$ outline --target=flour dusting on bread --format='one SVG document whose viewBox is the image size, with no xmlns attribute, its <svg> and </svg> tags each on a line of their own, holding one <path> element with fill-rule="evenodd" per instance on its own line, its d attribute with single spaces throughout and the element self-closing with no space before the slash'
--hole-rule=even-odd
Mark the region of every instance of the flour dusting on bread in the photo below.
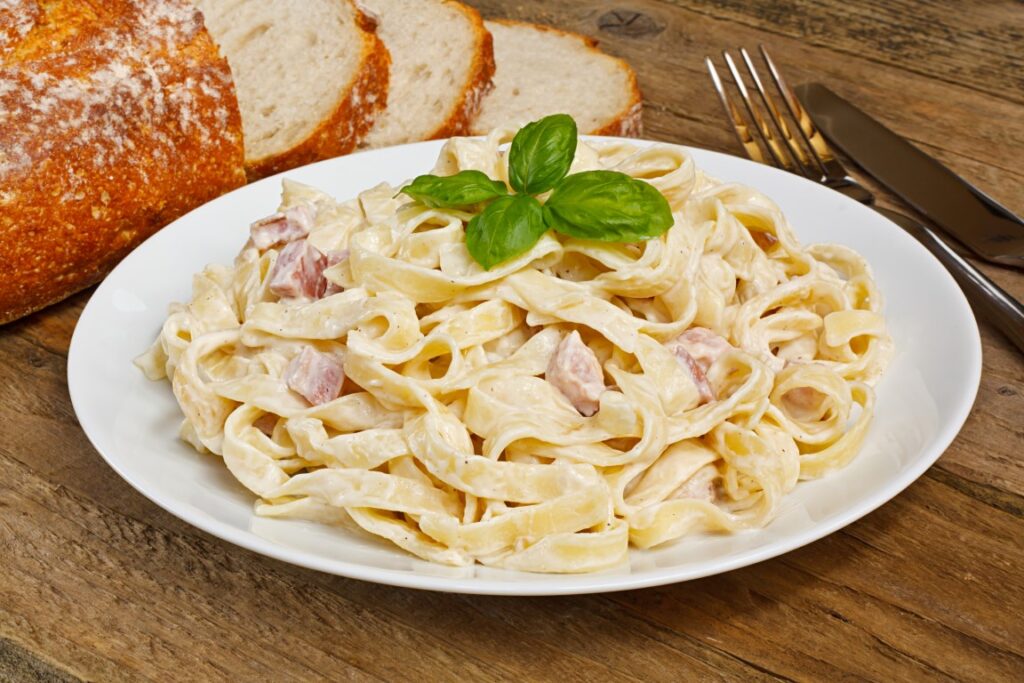
<svg viewBox="0 0 1024 683">
<path fill-rule="evenodd" d="M 640 98 L 634 73 L 625 63 L 598 52 L 590 39 L 520 22 L 484 22 L 475 9 L 450 0 L 266 0 L 0 0 L 0 260 L 12 274 L 0 291 L 0 324 L 63 298 L 95 282 L 142 239 L 190 209 L 250 180 L 357 149 L 482 132 L 501 124 L 535 119 L 558 110 L 575 116 L 582 132 L 633 135 L 640 133 Z"/>
<path fill-rule="evenodd" d="M 64 297 L 92 283 L 141 240 L 186 211 L 244 183 L 241 126 L 230 73 L 204 28 L 201 14 L 186 0 L 110 0 L 100 5 L 87 5 L 77 0 L 51 0 L 16 37 L 9 33 L 0 60 L 0 185 L 4 210 L 0 214 L 0 259 L 14 274 L 0 293 L 0 323 Z M 12 0 L 26 8 L 29 0 Z"/>
</svg>

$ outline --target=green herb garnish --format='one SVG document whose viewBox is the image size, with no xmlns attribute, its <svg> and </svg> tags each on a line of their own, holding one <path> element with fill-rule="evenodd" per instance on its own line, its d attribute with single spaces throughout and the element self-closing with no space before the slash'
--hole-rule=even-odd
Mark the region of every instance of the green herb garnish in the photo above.
<svg viewBox="0 0 1024 683">
<path fill-rule="evenodd" d="M 466 229 L 467 248 L 476 261 L 487 270 L 508 259 L 526 252 L 532 248 L 548 228 L 544 221 L 542 205 L 533 197 L 521 194 L 503 197 L 493 202 L 480 214 L 471 219 Z"/>
<path fill-rule="evenodd" d="M 654 186 L 619 172 L 604 170 L 593 170 L 567 176 L 556 186 L 544 206 L 546 223 L 560 233 L 583 239 L 626 242 L 642 241 L 661 235 L 674 224 L 668 202 Z"/>
<path fill-rule="evenodd" d="M 578 139 L 576 122 L 569 116 L 564 114 L 556 114 L 528 124 L 518 131 L 509 150 L 508 158 L 509 182 L 517 193 L 536 195 L 552 189 L 568 172 L 575 154 Z"/>
<path fill-rule="evenodd" d="M 602 170 L 568 174 L 577 146 L 577 127 L 572 118 L 558 113 L 529 124 L 521 129 L 513 140 L 508 153 L 509 183 L 516 193 L 510 195 L 505 185 L 478 171 L 464 171 L 448 177 L 421 175 L 400 191 L 430 207 L 471 210 L 486 203 L 482 211 L 471 219 L 466 229 L 467 248 L 474 259 L 486 269 L 529 251 L 548 229 L 580 239 L 631 242 L 653 239 L 668 230 L 674 222 L 668 202 L 653 185 L 618 172 Z M 534 196 L 551 190 L 543 206 Z"/>
<path fill-rule="evenodd" d="M 450 176 L 420 175 L 401 191 L 431 208 L 452 208 L 463 207 L 484 202 L 508 194 L 505 184 L 491 179 L 481 171 L 467 170 Z"/>
</svg>

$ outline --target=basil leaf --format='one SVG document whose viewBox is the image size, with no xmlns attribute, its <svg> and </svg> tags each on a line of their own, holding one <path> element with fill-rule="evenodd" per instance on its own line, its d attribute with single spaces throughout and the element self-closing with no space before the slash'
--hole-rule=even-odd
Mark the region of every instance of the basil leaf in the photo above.
<svg viewBox="0 0 1024 683">
<path fill-rule="evenodd" d="M 492 199 L 496 197 L 507 195 L 507 187 L 502 183 L 491 179 L 480 171 L 466 170 L 451 176 L 422 175 L 417 177 L 407 186 L 400 191 L 432 208 L 465 207 Z"/>
<path fill-rule="evenodd" d="M 499 198 L 485 208 L 483 212 L 472 219 L 466 229 L 467 248 L 474 259 L 486 270 L 490 270 L 493 266 L 526 252 L 534 246 L 548 228 L 544 223 L 542 206 L 535 198 L 525 195 L 514 195 Z"/>
<path fill-rule="evenodd" d="M 577 125 L 569 115 L 555 114 L 528 124 L 518 131 L 510 146 L 508 160 L 510 185 L 519 193 L 535 195 L 549 190 L 568 173 L 577 147 Z"/>
<path fill-rule="evenodd" d="M 673 225 L 674 221 L 669 204 L 659 191 L 651 185 L 619 172 L 600 170 L 577 173 L 566 177 L 554 189 L 544 206 L 545 219 L 548 225 L 560 233 L 579 238 L 593 240 L 629 242 L 646 240 L 661 235 Z"/>
</svg>

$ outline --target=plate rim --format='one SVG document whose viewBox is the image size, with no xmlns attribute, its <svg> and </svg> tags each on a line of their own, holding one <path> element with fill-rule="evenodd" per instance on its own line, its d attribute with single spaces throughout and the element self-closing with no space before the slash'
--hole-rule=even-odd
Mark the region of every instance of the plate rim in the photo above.
<svg viewBox="0 0 1024 683">
<path fill-rule="evenodd" d="M 971 369 L 967 391 L 962 393 L 950 417 L 938 430 L 930 454 L 920 457 L 898 477 L 892 479 L 858 504 L 849 505 L 801 533 L 790 534 L 760 547 L 731 554 L 713 565 L 681 572 L 677 567 L 658 567 L 639 574 L 569 574 L 541 575 L 549 579 L 519 582 L 474 577 L 447 577 L 387 568 L 378 568 L 278 545 L 251 532 L 241 530 L 213 516 L 148 489 L 100 448 L 97 436 L 80 420 L 83 391 L 80 385 L 84 337 L 91 317 L 98 314 L 100 297 L 115 281 L 115 275 L 141 248 L 210 203 L 270 185 L 279 187 L 281 179 L 295 171 L 328 166 L 365 154 L 385 152 L 398 153 L 411 148 L 441 147 L 447 140 L 434 140 L 372 150 L 365 150 L 284 171 L 228 192 L 180 216 L 137 246 L 98 285 L 77 320 L 69 346 L 66 373 L 69 394 L 77 421 L 92 447 L 115 473 L 146 499 L 191 526 L 244 549 L 296 566 L 355 579 L 399 587 L 466 594 L 520 596 L 572 595 L 624 591 L 684 582 L 743 568 L 796 550 L 835 532 L 873 512 L 918 480 L 946 451 L 970 415 L 980 387 L 982 368 L 982 345 L 977 320 L 959 285 L 927 249 L 885 216 L 875 214 L 903 238 L 932 262 L 955 294 L 953 304 L 966 312 L 971 324 L 963 332 L 971 338 Z M 716 156 L 786 175 L 788 179 L 822 187 L 813 181 L 736 156 L 694 146 L 654 140 L 603 136 L 580 136 L 588 140 L 637 144 L 668 144 L 683 148 L 688 153 Z M 871 209 L 837 193 L 838 197 L 866 210 Z M 739 533 L 757 533 L 759 529 Z"/>
</svg>

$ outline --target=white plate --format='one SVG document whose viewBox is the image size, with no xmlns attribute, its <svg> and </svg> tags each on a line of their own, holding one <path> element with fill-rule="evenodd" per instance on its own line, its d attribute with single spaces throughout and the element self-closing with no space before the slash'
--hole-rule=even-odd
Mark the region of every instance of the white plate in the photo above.
<svg viewBox="0 0 1024 683">
<path fill-rule="evenodd" d="M 176 438 L 181 415 L 167 383 L 149 382 L 130 362 L 154 340 L 171 302 L 187 299 L 192 275 L 211 262 L 230 263 L 246 237 L 248 223 L 276 209 L 281 177 L 266 178 L 208 203 L 171 224 L 131 253 L 97 289 L 78 322 L 69 352 L 68 381 L 72 402 L 85 433 L 110 466 L 138 491 L 174 515 L 224 540 L 287 562 L 349 577 L 401 586 L 468 593 L 530 595 L 584 593 L 639 588 L 692 579 L 731 570 L 782 554 L 834 532 L 885 503 L 921 475 L 953 440 L 971 409 L 980 379 L 981 357 L 978 328 L 963 294 L 941 265 L 911 237 L 875 212 L 839 194 L 782 171 L 721 154 L 692 149 L 696 163 L 712 175 L 756 187 L 779 203 L 804 244 L 823 241 L 847 244 L 868 258 L 886 301 L 885 313 L 895 342 L 896 354 L 878 389 L 877 412 L 861 453 L 848 467 L 821 480 L 799 484 L 768 528 L 735 534 L 691 537 L 648 552 L 631 549 L 628 564 L 597 574 L 564 576 L 522 573 L 481 567 L 451 568 L 422 561 L 368 536 L 300 521 L 262 519 L 253 514 L 253 496 L 238 484 L 215 457 L 200 455 Z M 322 162 L 283 174 L 346 199 L 381 181 L 398 182 L 430 170 L 442 143 L 428 142 L 357 154 Z"/>
</svg>

